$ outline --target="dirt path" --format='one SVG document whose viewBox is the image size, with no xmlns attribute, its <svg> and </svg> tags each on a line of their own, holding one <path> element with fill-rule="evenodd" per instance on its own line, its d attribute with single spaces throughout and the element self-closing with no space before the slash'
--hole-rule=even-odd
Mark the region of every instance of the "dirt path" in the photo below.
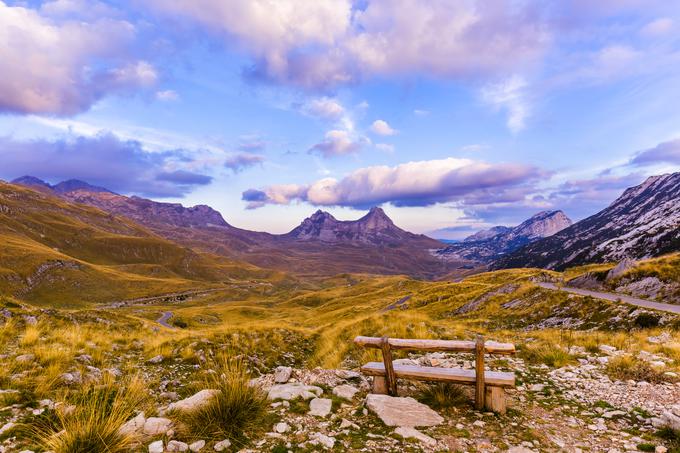
<svg viewBox="0 0 680 453">
<path fill-rule="evenodd" d="M 173 329 L 174 327 L 168 324 L 167 321 L 173 316 L 173 312 L 167 311 L 162 314 L 162 315 L 156 322 L 163 326 L 167 328 Z"/>
<path fill-rule="evenodd" d="M 615 302 L 622 302 L 638 306 L 667 312 L 676 314 L 680 314 L 680 305 L 676 305 L 663 303 L 637 298 L 623 294 L 615 293 L 600 292 L 577 288 L 569 287 L 559 287 L 551 283 L 541 282 L 537 285 L 543 288 L 553 290 L 563 290 L 570 293 L 602 299 Z"/>
</svg>

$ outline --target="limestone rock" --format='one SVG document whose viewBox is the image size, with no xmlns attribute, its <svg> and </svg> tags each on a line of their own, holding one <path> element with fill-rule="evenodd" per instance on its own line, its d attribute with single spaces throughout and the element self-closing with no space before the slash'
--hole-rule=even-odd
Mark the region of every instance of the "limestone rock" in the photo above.
<svg viewBox="0 0 680 453">
<path fill-rule="evenodd" d="M 189 449 L 190 451 L 195 453 L 199 452 L 204 448 L 206 443 L 205 440 L 199 440 L 189 445 Z"/>
<path fill-rule="evenodd" d="M 185 443 L 180 441 L 174 440 L 172 440 L 168 442 L 167 447 L 167 452 L 186 452 L 189 448 L 189 446 Z"/>
<path fill-rule="evenodd" d="M 291 377 L 292 373 L 292 367 L 280 366 L 275 369 L 274 375 L 274 382 L 278 384 L 283 384 L 288 382 Z"/>
<path fill-rule="evenodd" d="M 196 410 L 208 404 L 209 402 L 219 391 L 212 389 L 204 389 L 189 397 L 179 401 L 174 402 L 169 405 L 167 410 L 170 411 L 177 410 L 175 411 L 190 412 Z"/>
<path fill-rule="evenodd" d="M 433 446 L 436 445 L 436 440 L 431 437 L 426 435 L 415 429 L 410 427 L 405 427 L 401 426 L 403 427 L 398 427 L 394 433 L 405 439 L 414 439 L 427 445 Z"/>
<path fill-rule="evenodd" d="M 164 451 L 164 445 L 162 440 L 157 440 L 159 441 L 152 442 L 148 447 L 148 452 L 151 453 L 163 453 Z"/>
<path fill-rule="evenodd" d="M 635 260 L 629 258 L 625 258 L 607 273 L 606 280 L 608 281 L 616 278 L 622 275 L 631 268 L 635 267 L 636 263 Z"/>
<path fill-rule="evenodd" d="M 122 436 L 134 436 L 142 432 L 146 421 L 145 414 L 144 412 L 140 412 L 137 416 L 129 420 L 120 427 L 118 431 Z"/>
<path fill-rule="evenodd" d="M 332 407 L 332 400 L 325 398 L 313 398 L 310 403 L 310 408 L 309 415 L 324 417 L 328 416 L 330 414 Z"/>
<path fill-rule="evenodd" d="M 393 397 L 388 395 L 374 394 L 369 394 L 366 399 L 366 404 L 369 410 L 373 412 L 388 426 L 401 426 L 408 427 L 431 426 L 441 424 L 444 420 L 440 415 L 427 406 L 410 397 Z"/>
<path fill-rule="evenodd" d="M 277 433 L 282 434 L 290 430 L 290 426 L 286 423 L 284 422 L 279 422 L 281 423 L 277 423 L 274 427 L 274 431 Z"/>
<path fill-rule="evenodd" d="M 15 358 L 15 361 L 21 363 L 29 363 L 34 361 L 35 360 L 35 356 L 36 355 L 28 353 L 30 354 L 24 354 L 20 355 Z"/>
<path fill-rule="evenodd" d="M 323 392 L 322 388 L 315 386 L 310 386 L 298 383 L 290 383 L 288 384 L 281 384 L 272 386 L 268 393 L 268 399 L 273 400 L 279 399 L 286 400 L 291 400 L 299 398 L 306 400 L 320 396 Z"/>
<path fill-rule="evenodd" d="M 341 385 L 334 388 L 332 392 L 336 396 L 345 399 L 349 401 L 353 400 L 354 396 L 360 391 L 356 387 L 349 385 Z"/>
<path fill-rule="evenodd" d="M 310 443 L 330 449 L 334 447 L 336 440 L 335 438 L 317 432 L 317 433 L 312 434 L 311 438 Z"/>
<path fill-rule="evenodd" d="M 227 439 L 224 440 L 216 443 L 213 447 L 215 451 L 219 452 L 223 451 L 227 449 L 231 446 L 231 442 Z"/>
<path fill-rule="evenodd" d="M 148 436 L 152 437 L 153 436 L 163 435 L 172 428 L 173 424 L 171 420 L 166 418 L 158 417 L 151 417 L 145 420 L 143 429 L 143 433 Z"/>
<path fill-rule="evenodd" d="M 153 364 L 157 364 L 161 363 L 164 359 L 164 356 L 162 355 L 157 355 L 147 361 L 149 363 Z"/>
</svg>

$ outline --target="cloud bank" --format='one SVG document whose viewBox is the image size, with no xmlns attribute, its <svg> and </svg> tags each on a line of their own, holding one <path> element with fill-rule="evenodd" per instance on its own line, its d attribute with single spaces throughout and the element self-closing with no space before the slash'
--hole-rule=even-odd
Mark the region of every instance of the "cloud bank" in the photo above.
<svg viewBox="0 0 680 453">
<path fill-rule="evenodd" d="M 0 176 L 11 179 L 24 175 L 32 175 L 52 182 L 76 178 L 121 193 L 134 193 L 151 197 L 177 197 L 185 195 L 197 186 L 206 185 L 212 181 L 212 177 L 190 170 L 192 162 L 189 153 L 183 150 L 170 150 L 162 152 L 146 152 L 138 141 L 124 141 L 109 133 L 102 133 L 94 137 L 82 137 L 53 141 L 44 140 L 24 141 L 16 141 L 9 138 L 0 138 Z"/>
<path fill-rule="evenodd" d="M 457 202 L 470 205 L 500 201 L 521 201 L 531 189 L 531 183 L 548 176 L 546 172 L 532 166 L 516 164 L 492 164 L 466 159 L 448 158 L 439 160 L 409 162 L 392 167 L 386 166 L 375 166 L 358 169 L 341 179 L 325 178 L 308 185 L 275 185 L 260 189 L 251 189 L 243 193 L 242 197 L 250 209 L 261 207 L 267 204 L 288 204 L 294 201 L 301 201 L 320 206 L 343 206 L 362 208 L 389 202 L 397 206 L 426 206 L 441 202 Z"/>
<path fill-rule="evenodd" d="M 136 30 L 132 24 L 124 20 L 102 17 L 89 20 L 70 17 L 64 4 L 69 2 L 47 2 L 40 11 L 19 6 L 11 7 L 0 0 L 0 99 L 0 113 L 72 115 L 86 110 L 94 103 L 109 93 L 122 92 L 154 85 L 158 77 L 155 68 L 146 61 L 135 59 L 130 53 L 130 45 L 134 42 Z"/>
</svg>

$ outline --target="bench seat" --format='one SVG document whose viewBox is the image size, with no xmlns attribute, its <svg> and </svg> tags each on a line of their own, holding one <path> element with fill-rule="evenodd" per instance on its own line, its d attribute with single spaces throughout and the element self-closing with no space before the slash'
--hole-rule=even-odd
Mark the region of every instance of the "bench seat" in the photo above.
<svg viewBox="0 0 680 453">
<path fill-rule="evenodd" d="M 467 385 L 475 385 L 475 370 L 456 368 L 443 368 L 393 364 L 396 378 L 428 381 L 451 382 Z M 515 388 L 515 374 L 511 372 L 484 371 L 484 382 L 486 386 L 506 388 Z M 384 363 L 380 362 L 370 362 L 361 367 L 361 372 L 366 375 L 383 377 L 386 373 Z"/>
</svg>

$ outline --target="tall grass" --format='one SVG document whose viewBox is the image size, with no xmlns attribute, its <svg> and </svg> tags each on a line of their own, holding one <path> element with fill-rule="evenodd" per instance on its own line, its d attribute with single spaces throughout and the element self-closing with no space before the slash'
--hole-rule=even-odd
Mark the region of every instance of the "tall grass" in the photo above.
<svg viewBox="0 0 680 453">
<path fill-rule="evenodd" d="M 43 449 L 58 453 L 82 453 L 101 452 L 116 453 L 129 451 L 136 439 L 121 434 L 118 429 L 139 410 L 144 410 L 148 395 L 142 379 L 133 378 L 123 384 L 119 384 L 109 377 L 99 384 L 88 384 L 80 391 L 71 395 L 67 399 L 70 409 L 56 410 L 56 420 L 33 427 L 34 435 Z"/>
<path fill-rule="evenodd" d="M 267 416 L 268 403 L 266 395 L 257 387 L 249 386 L 249 375 L 243 362 L 225 355 L 220 355 L 209 363 L 209 370 L 204 374 L 198 384 L 201 389 L 213 389 L 218 391 L 207 404 L 188 412 L 176 412 L 172 415 L 179 423 L 181 433 L 188 438 L 214 439 L 215 440 L 228 439 L 237 445 L 244 445 L 248 437 L 262 432 L 268 423 Z"/>
</svg>

